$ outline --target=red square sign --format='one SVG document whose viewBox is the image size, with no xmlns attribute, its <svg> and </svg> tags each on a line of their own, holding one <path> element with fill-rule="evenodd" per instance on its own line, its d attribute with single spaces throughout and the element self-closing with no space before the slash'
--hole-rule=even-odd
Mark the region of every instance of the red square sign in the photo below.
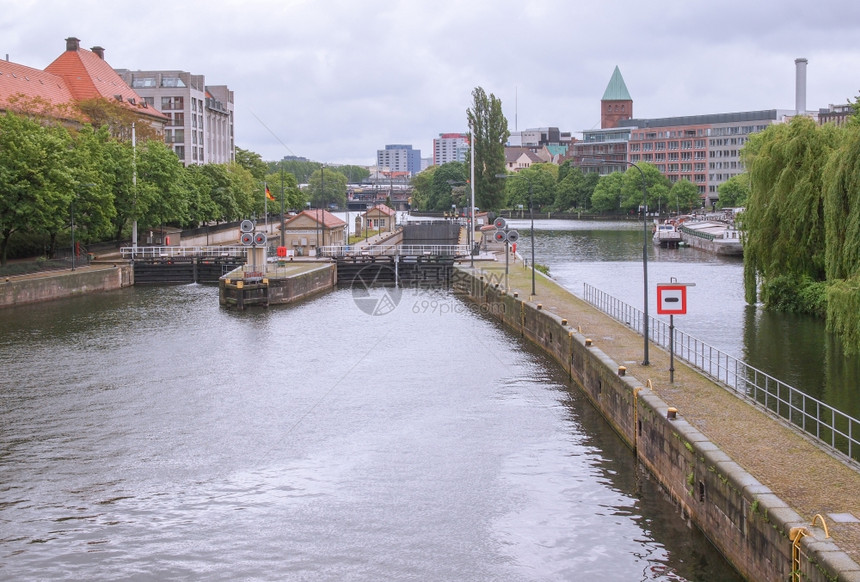
<svg viewBox="0 0 860 582">
<path fill-rule="evenodd" d="M 657 310 L 658 314 L 667 314 L 671 315 L 680 314 L 686 314 L 686 285 L 657 285 Z"/>
</svg>

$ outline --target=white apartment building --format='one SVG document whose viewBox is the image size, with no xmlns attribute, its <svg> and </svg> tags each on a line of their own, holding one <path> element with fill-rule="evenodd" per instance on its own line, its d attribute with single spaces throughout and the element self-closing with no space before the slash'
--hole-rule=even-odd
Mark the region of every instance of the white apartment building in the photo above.
<svg viewBox="0 0 860 582">
<path fill-rule="evenodd" d="M 234 160 L 233 92 L 226 85 L 206 86 L 204 76 L 181 71 L 132 71 L 125 69 L 116 69 L 117 74 L 150 106 L 163 113 L 169 118 L 164 131 L 164 138 L 185 165 L 213 163 L 226 163 Z"/>
<path fill-rule="evenodd" d="M 469 143 L 468 134 L 462 133 L 443 133 L 433 140 L 433 165 L 437 166 L 451 162 L 465 162 L 469 151 Z"/>
</svg>

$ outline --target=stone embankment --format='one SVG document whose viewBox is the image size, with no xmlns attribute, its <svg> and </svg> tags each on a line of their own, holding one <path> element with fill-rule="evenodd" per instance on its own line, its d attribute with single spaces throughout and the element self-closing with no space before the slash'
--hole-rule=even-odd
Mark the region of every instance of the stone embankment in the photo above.
<svg viewBox="0 0 860 582">
<path fill-rule="evenodd" d="M 649 366 L 642 366 L 643 338 L 626 326 L 609 318 L 538 272 L 536 296 L 530 299 L 531 273 L 518 264 L 510 270 L 508 290 L 504 289 L 505 265 L 482 263 L 474 268 L 460 267 L 454 289 L 463 293 L 556 360 L 672 497 L 684 517 L 701 529 L 742 575 L 752 580 L 860 581 L 860 523 L 853 518 L 860 515 L 860 470 L 851 463 L 837 459 L 788 426 L 682 364 L 675 363 L 675 382 L 669 382 L 669 354 L 652 345 Z"/>
<path fill-rule="evenodd" d="M 124 262 L 107 263 L 95 263 L 72 270 L 52 271 L 19 276 L 5 277 L 0 281 L 0 308 L 52 300 L 123 288 L 134 284 L 133 268 Z"/>
</svg>

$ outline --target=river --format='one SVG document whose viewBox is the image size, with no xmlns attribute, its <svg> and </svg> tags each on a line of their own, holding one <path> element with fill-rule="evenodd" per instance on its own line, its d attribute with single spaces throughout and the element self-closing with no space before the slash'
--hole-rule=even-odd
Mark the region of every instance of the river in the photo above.
<svg viewBox="0 0 860 582">
<path fill-rule="evenodd" d="M 740 579 L 698 531 L 688 524 L 603 420 L 549 360 L 447 291 L 404 292 L 395 309 L 383 316 L 369 316 L 358 308 L 350 289 L 341 289 L 295 306 L 237 312 L 219 308 L 215 286 L 190 285 L 131 289 L 0 311 L 0 509 L 0 578 L 12 580 L 403 580 L 500 581 L 590 580 L 735 581 Z"/>
<path fill-rule="evenodd" d="M 664 249 L 651 244 L 650 233 L 647 242 L 650 316 L 656 315 L 656 284 L 675 281 L 696 284 L 687 290 L 687 315 L 675 316 L 675 327 L 715 347 L 856 418 L 860 418 L 860 357 L 845 357 L 839 340 L 827 332 L 823 321 L 809 316 L 772 312 L 745 302 L 743 284 L 743 260 L 739 257 L 721 257 L 693 248 Z M 639 309 L 643 306 L 643 230 L 641 221 L 609 222 L 554 220 L 535 220 L 535 261 L 549 267 L 551 277 L 581 298 L 585 282 Z M 530 220 L 509 220 L 509 225 L 520 233 L 518 252 L 527 258 L 531 257 Z M 668 316 L 657 316 L 668 321 Z"/>
</svg>

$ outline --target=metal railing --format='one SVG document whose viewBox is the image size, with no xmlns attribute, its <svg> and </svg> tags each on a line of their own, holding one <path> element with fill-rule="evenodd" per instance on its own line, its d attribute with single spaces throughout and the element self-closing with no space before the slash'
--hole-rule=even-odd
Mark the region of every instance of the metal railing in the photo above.
<svg viewBox="0 0 860 582">
<path fill-rule="evenodd" d="M 846 456 L 854 461 L 860 460 L 860 421 L 807 394 L 676 328 L 674 330 L 674 346 L 675 356 L 748 401 L 775 414 L 799 428 L 833 451 Z M 641 311 L 589 285 L 584 283 L 584 300 L 611 317 L 627 325 L 641 334 L 643 327 L 643 315 Z M 649 321 L 649 337 L 655 344 L 668 348 L 670 332 L 668 323 L 651 317 Z"/>
<path fill-rule="evenodd" d="M 249 246 L 139 246 L 137 247 L 122 247 L 120 251 L 123 259 L 169 258 L 178 257 L 242 257 L 246 255 Z"/>
<path fill-rule="evenodd" d="M 328 246 L 320 247 L 320 254 L 327 257 L 364 256 L 379 256 L 383 255 L 390 256 L 398 255 L 403 256 L 467 256 L 469 251 L 468 245 L 401 245 L 373 245 L 361 246 L 357 245 L 345 246 Z"/>
</svg>

